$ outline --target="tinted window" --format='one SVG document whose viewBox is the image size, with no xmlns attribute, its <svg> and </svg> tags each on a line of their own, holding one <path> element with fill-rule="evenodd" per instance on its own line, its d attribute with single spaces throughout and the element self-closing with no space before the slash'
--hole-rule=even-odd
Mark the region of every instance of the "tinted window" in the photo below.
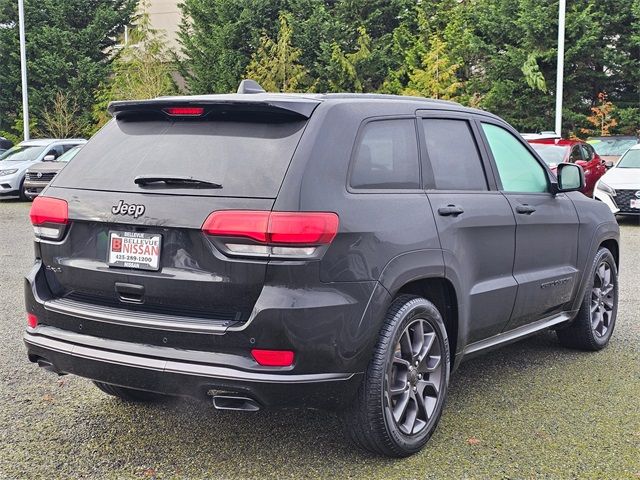
<svg viewBox="0 0 640 480">
<path fill-rule="evenodd" d="M 423 122 L 428 156 L 433 171 L 436 188 L 444 190 L 487 190 L 487 183 L 477 146 L 468 122 L 463 120 L 437 119 L 424 119 Z"/>
<path fill-rule="evenodd" d="M 577 146 L 572 147 L 571 153 L 569 158 L 569 162 L 571 163 L 575 163 L 577 161 L 582 161 L 583 159 L 582 153 L 581 149 L 579 145 L 575 145 Z"/>
<path fill-rule="evenodd" d="M 265 123 L 227 121 L 172 121 L 155 119 L 146 121 L 113 120 L 89 141 L 80 151 L 71 163 L 56 177 L 55 184 L 59 186 L 126 192 L 152 191 L 150 187 L 144 188 L 134 184 L 135 177 L 142 175 L 178 176 L 191 176 L 197 179 L 223 184 L 221 189 L 196 189 L 197 195 L 255 197 L 272 198 L 276 196 L 303 130 L 305 122 Z M 161 194 L 184 194 L 191 187 L 169 188 L 162 187 Z"/>
<path fill-rule="evenodd" d="M 497 166 L 499 175 L 503 186 L 503 190 L 509 192 L 544 192 L 548 191 L 546 172 L 536 159 L 516 137 L 506 130 L 495 125 L 482 123 L 482 126 Z"/>
<path fill-rule="evenodd" d="M 374 121 L 366 124 L 359 140 L 350 179 L 350 184 L 353 188 L 368 189 L 416 189 L 420 187 L 420 177 L 417 140 L 414 119 L 399 119 L 395 120 Z"/>
</svg>

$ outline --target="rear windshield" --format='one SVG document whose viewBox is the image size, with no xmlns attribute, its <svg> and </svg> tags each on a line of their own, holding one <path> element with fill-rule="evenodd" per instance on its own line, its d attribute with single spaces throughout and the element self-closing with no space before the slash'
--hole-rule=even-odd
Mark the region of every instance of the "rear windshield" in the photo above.
<svg viewBox="0 0 640 480">
<path fill-rule="evenodd" d="M 112 120 L 81 149 L 73 160 L 56 178 L 55 186 L 59 187 L 136 193 L 149 192 L 165 194 L 190 194 L 220 196 L 275 198 L 304 128 L 305 121 L 283 122 L 266 122 L 163 120 Z M 220 189 L 198 188 L 187 185 L 136 185 L 133 180 L 138 176 L 187 177 L 223 185 Z"/>
</svg>

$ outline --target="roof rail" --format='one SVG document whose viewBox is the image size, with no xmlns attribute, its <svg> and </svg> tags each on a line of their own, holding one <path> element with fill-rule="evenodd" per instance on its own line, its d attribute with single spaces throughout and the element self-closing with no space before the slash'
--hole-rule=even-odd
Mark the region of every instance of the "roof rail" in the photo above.
<svg viewBox="0 0 640 480">
<path fill-rule="evenodd" d="M 245 79 L 240 82 L 237 92 L 239 94 L 249 94 L 266 93 L 262 86 L 261 86 L 255 81 L 251 79 Z"/>
</svg>

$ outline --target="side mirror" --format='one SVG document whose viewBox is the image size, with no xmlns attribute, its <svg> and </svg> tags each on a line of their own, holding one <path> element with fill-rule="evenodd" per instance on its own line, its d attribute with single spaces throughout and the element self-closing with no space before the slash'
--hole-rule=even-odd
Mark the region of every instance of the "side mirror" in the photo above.
<svg viewBox="0 0 640 480">
<path fill-rule="evenodd" d="M 557 173 L 557 179 L 558 181 L 555 193 L 559 193 L 575 191 L 579 191 L 583 189 L 585 185 L 585 181 L 584 172 L 581 166 L 574 164 L 566 163 L 558 164 Z"/>
<path fill-rule="evenodd" d="M 610 169 L 614 167 L 614 162 L 609 160 L 609 161 L 604 162 L 605 167 L 606 169 Z"/>
<path fill-rule="evenodd" d="M 55 161 L 56 157 L 56 156 L 52 154 L 47 154 L 49 155 L 45 155 L 42 161 L 49 162 Z"/>
</svg>

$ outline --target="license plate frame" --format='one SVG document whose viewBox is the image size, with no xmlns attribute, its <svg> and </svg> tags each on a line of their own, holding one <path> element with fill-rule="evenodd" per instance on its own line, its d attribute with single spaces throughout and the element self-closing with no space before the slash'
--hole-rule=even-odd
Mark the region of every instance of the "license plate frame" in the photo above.
<svg viewBox="0 0 640 480">
<path fill-rule="evenodd" d="M 160 259 L 162 248 L 162 234 L 148 233 L 115 230 L 109 232 L 109 242 L 107 254 L 107 265 L 111 268 L 125 268 L 138 270 L 157 271 L 160 269 Z"/>
</svg>

